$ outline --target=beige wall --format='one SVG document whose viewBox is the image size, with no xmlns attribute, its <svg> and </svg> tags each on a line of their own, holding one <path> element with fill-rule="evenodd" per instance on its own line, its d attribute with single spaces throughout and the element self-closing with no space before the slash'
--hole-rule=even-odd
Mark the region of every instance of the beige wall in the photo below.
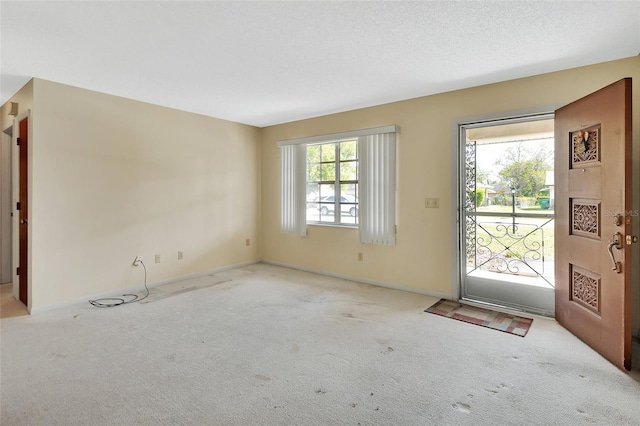
<svg viewBox="0 0 640 426">
<path fill-rule="evenodd" d="M 259 231 L 259 129 L 249 126 L 161 107 L 42 80 L 35 78 L 32 152 L 31 255 L 32 310 L 143 284 L 143 269 L 131 266 L 136 255 L 143 256 L 148 272 L 149 283 L 224 266 L 260 260 L 257 242 Z M 154 254 L 161 254 L 161 263 L 154 264 Z M 184 251 L 184 260 L 177 261 L 178 250 Z M 248 237 L 253 242 L 249 247 L 244 244 Z"/>
<path fill-rule="evenodd" d="M 456 217 L 452 176 L 455 170 L 453 125 L 470 117 L 509 115 L 515 111 L 536 110 L 540 111 L 568 103 L 624 77 L 634 77 L 633 101 L 634 183 L 639 181 L 640 133 L 640 56 L 628 59 L 425 97 L 274 126 L 263 129 L 262 170 L 262 256 L 264 260 L 411 288 L 417 291 L 450 294 L 458 284 L 453 272 L 455 268 L 452 254 L 455 250 L 452 234 Z M 401 128 L 398 144 L 398 192 L 397 245 L 390 247 L 359 244 L 357 230 L 315 226 L 309 226 L 306 238 L 279 233 L 279 154 L 276 142 L 280 140 L 366 128 L 397 123 Z M 635 329 L 640 325 L 638 279 L 636 271 L 634 291 Z M 440 197 L 440 209 L 424 209 L 424 197 Z M 357 252 L 364 252 L 364 262 L 357 261 Z M 633 208 L 639 207 L 637 190 Z M 639 262 L 637 247 L 634 254 L 636 266 Z M 636 217 L 635 230 L 639 229 Z"/>
</svg>

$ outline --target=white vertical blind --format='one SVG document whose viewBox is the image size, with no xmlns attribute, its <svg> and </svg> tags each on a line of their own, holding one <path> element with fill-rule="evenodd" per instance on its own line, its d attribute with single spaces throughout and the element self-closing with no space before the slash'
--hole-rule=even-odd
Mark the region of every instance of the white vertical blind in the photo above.
<svg viewBox="0 0 640 426">
<path fill-rule="evenodd" d="M 281 151 L 281 232 L 297 235 L 306 235 L 306 213 L 305 209 L 306 203 L 306 145 L 301 144 L 299 145 L 285 145 L 280 147 Z"/>
<path fill-rule="evenodd" d="M 360 193 L 359 200 L 359 227 L 360 241 L 364 243 L 390 245 L 395 245 L 395 209 L 396 187 L 396 133 L 384 133 L 364 136 L 358 138 L 359 171 L 359 189 Z"/>
</svg>

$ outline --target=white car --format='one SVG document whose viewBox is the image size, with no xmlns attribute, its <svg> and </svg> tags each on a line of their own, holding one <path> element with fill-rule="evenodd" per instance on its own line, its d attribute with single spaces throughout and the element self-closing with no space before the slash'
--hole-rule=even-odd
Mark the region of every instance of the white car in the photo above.
<svg viewBox="0 0 640 426">
<path fill-rule="evenodd" d="M 357 216 L 358 212 L 357 205 L 357 200 L 353 197 L 349 195 L 342 195 L 340 199 L 341 213 L 343 214 L 347 214 L 353 217 Z M 321 215 L 326 215 L 333 214 L 335 207 L 335 198 L 332 194 L 331 196 L 326 196 L 321 198 L 319 202 L 320 203 L 319 208 Z"/>
</svg>

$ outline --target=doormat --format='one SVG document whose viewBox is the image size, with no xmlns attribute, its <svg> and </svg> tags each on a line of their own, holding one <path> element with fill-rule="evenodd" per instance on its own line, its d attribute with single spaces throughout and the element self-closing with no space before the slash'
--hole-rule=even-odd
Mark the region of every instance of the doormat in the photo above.
<svg viewBox="0 0 640 426">
<path fill-rule="evenodd" d="M 485 327 L 524 337 L 531 326 L 533 319 L 516 316 L 504 313 L 481 308 L 474 307 L 443 299 L 423 311 L 430 313 Z"/>
</svg>

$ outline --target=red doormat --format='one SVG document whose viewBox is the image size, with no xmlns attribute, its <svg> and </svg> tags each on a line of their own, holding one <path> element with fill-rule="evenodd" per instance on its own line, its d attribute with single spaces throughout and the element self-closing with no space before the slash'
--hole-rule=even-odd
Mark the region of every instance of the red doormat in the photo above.
<svg viewBox="0 0 640 426">
<path fill-rule="evenodd" d="M 524 337 L 531 326 L 533 319 L 516 316 L 508 314 L 470 306 L 447 300 L 442 299 L 435 304 L 424 311 L 430 313 L 489 328 Z"/>
</svg>

